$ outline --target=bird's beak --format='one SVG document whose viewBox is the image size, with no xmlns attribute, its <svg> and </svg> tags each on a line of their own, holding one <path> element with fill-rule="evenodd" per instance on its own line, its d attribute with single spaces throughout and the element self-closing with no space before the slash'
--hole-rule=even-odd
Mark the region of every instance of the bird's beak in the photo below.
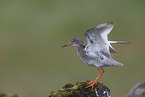
<svg viewBox="0 0 145 97">
<path fill-rule="evenodd" d="M 68 46 L 72 44 L 71 42 L 67 44 L 62 46 L 62 48 Z"/>
</svg>

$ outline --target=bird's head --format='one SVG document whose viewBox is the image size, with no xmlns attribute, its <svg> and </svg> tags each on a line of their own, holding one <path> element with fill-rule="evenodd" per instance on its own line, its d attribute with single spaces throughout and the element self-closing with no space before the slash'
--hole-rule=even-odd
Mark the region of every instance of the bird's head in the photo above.
<svg viewBox="0 0 145 97">
<path fill-rule="evenodd" d="M 78 38 L 74 38 L 74 40 L 73 38 L 71 42 L 67 44 L 62 46 L 63 47 L 65 47 L 71 45 L 77 47 L 83 44 L 83 41 L 82 40 Z"/>
</svg>

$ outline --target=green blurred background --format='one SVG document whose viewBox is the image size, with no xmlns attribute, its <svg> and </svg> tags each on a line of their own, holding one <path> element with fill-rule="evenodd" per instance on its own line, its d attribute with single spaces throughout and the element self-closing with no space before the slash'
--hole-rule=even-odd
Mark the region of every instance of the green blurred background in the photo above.
<svg viewBox="0 0 145 97">
<path fill-rule="evenodd" d="M 106 70 L 100 81 L 109 87 L 113 96 L 116 97 L 122 96 L 129 92 L 130 88 L 138 82 L 145 79 L 145 37 L 145 0 L 77 0 L 1 0 L 0 3 L 0 93 L 7 93 L 18 94 L 19 97 L 47 97 L 51 91 L 55 91 L 60 88 L 67 83 L 74 83 L 78 81 L 94 80 L 99 74 L 96 68 L 87 65 L 80 61 L 76 53 L 76 49 L 74 47 L 70 46 L 62 49 L 61 46 L 71 41 L 72 38 L 77 37 L 81 38 L 82 40 L 86 42 L 86 40 L 84 36 L 84 32 L 91 27 L 105 22 L 109 22 L 113 21 L 115 24 L 113 31 L 109 35 L 109 40 L 119 40 L 128 41 L 132 43 L 128 45 L 118 44 L 113 45 L 115 49 L 119 52 L 119 56 L 114 56 L 114 59 L 124 64 L 124 67 L 113 67 L 103 68 Z"/>
</svg>

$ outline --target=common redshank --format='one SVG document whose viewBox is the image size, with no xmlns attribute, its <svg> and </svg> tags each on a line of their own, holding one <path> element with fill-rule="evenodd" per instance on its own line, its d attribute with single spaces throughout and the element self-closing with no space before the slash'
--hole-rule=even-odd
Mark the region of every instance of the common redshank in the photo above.
<svg viewBox="0 0 145 97">
<path fill-rule="evenodd" d="M 81 39 L 77 38 L 72 39 L 72 41 L 71 42 L 67 44 L 62 46 L 63 47 L 70 45 L 75 46 L 77 51 L 77 53 L 81 61 L 88 65 L 97 67 L 97 70 L 98 68 L 100 74 L 95 80 L 90 82 L 90 85 L 85 88 L 92 87 L 92 90 L 95 83 L 96 85 L 99 79 L 102 75 L 104 72 L 104 71 L 103 67 L 110 66 L 123 66 L 123 64 L 118 62 L 113 59 L 111 55 L 114 54 L 118 54 L 118 52 L 109 44 L 112 43 L 120 43 L 127 44 L 130 42 L 118 41 L 108 41 L 108 37 L 107 36 L 113 28 L 114 27 L 114 23 L 112 22 L 108 22 L 110 23 L 104 23 L 97 26 L 95 26 L 87 30 L 84 34 L 87 40 L 87 45 L 85 45 Z"/>
</svg>

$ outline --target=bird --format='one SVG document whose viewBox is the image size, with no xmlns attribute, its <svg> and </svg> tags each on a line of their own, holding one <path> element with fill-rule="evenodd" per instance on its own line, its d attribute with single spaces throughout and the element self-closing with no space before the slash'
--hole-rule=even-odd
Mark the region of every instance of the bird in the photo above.
<svg viewBox="0 0 145 97">
<path fill-rule="evenodd" d="M 114 24 L 113 22 L 109 22 L 107 23 L 103 23 L 99 25 L 93 27 L 87 30 L 84 35 L 87 41 L 87 44 L 84 43 L 81 39 L 77 38 L 72 39 L 72 41 L 67 44 L 66 44 L 61 47 L 65 47 L 71 45 L 75 47 L 77 51 L 77 54 L 82 62 L 91 66 L 97 67 L 98 70 L 100 74 L 94 81 L 90 81 L 88 86 L 86 88 L 92 87 L 93 90 L 94 85 L 97 84 L 97 83 L 99 79 L 105 71 L 103 68 L 103 67 L 114 66 L 123 66 L 123 64 L 114 60 L 112 57 L 112 55 L 117 54 L 119 53 L 111 46 L 111 43 L 117 43 L 128 44 L 131 42 L 119 41 L 109 41 L 108 38 L 108 34 L 110 33 L 114 26 Z"/>
</svg>

